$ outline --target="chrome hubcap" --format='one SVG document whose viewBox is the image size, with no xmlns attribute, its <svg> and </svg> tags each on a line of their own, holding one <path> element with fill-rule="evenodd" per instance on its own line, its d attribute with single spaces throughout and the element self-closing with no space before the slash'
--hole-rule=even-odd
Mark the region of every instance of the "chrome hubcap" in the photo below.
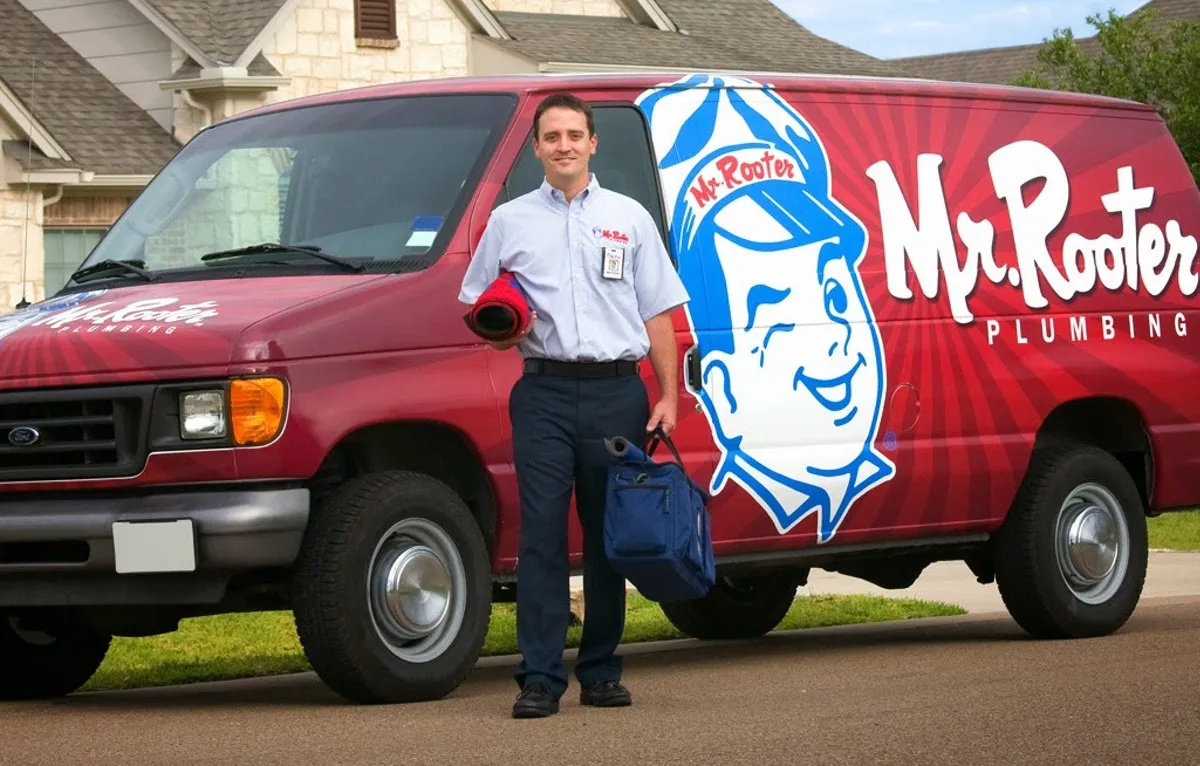
<svg viewBox="0 0 1200 766">
<path fill-rule="evenodd" d="M 405 520 L 393 526 L 380 540 L 371 559 L 368 580 L 368 594 L 374 630 L 394 655 L 411 662 L 424 662 L 439 656 L 457 636 L 465 613 L 466 580 L 465 567 L 453 541 L 441 527 L 427 520 L 414 518 Z"/>
<path fill-rule="evenodd" d="M 431 549 L 421 544 L 408 547 L 394 547 L 381 568 L 384 593 L 388 615 L 396 624 L 397 632 L 407 638 L 414 639 L 428 634 L 442 623 L 448 611 L 450 591 L 450 576 L 446 567 Z"/>
<path fill-rule="evenodd" d="M 1059 512 L 1056 531 L 1056 557 L 1061 575 L 1076 597 L 1087 603 L 1098 604 L 1110 599 L 1124 579 L 1128 564 L 1129 546 L 1129 531 L 1122 508 L 1113 494 L 1100 485 L 1086 484 L 1078 487 L 1066 498 Z"/>
</svg>

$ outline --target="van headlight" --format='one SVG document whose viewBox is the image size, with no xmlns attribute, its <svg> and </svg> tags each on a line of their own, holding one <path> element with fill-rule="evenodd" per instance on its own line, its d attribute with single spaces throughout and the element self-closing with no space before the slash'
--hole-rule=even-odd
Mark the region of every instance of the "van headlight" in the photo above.
<svg viewBox="0 0 1200 766">
<path fill-rule="evenodd" d="M 226 436 L 228 429 L 224 391 L 219 390 L 191 391 L 181 394 L 179 411 L 181 439 L 189 440 L 222 438 Z"/>
<path fill-rule="evenodd" d="M 286 413 L 286 385 L 282 379 L 275 377 L 233 378 L 220 388 L 194 389 L 179 392 L 178 425 L 180 438 L 185 441 L 215 441 L 238 447 L 255 446 L 272 442 L 281 431 Z"/>
</svg>

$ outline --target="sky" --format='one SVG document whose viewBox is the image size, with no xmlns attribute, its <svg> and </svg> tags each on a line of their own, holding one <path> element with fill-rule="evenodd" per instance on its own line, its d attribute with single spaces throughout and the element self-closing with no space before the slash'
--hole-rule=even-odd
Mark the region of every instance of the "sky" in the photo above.
<svg viewBox="0 0 1200 766">
<path fill-rule="evenodd" d="M 772 0 L 775 4 L 815 34 L 878 58 L 891 58 L 984 48 L 1037 43 L 1053 35 L 1056 28 L 1071 28 L 1077 37 L 1091 36 L 1095 30 L 1086 22 L 1089 15 L 1106 15 L 1110 8 L 1122 16 L 1143 5 L 1147 0 Z"/>
</svg>

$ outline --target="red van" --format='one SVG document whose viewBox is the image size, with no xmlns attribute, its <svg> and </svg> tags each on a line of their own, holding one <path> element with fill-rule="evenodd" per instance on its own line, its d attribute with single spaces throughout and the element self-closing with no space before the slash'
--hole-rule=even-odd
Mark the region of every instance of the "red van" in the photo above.
<svg viewBox="0 0 1200 766">
<path fill-rule="evenodd" d="M 307 97 L 240 115 L 202 131 L 161 171 L 55 297 L 0 318 L 0 606 L 0 696 L 19 699 L 70 693 L 100 665 L 112 637 L 172 632 L 181 617 L 291 608 L 310 662 L 328 685 L 355 702 L 422 701 L 451 693 L 478 659 L 493 601 L 512 600 L 520 513 L 510 450 L 507 394 L 522 369 L 516 352 L 496 353 L 470 333 L 456 294 L 492 209 L 538 187 L 543 173 L 531 150 L 532 113 L 548 92 L 570 90 L 594 105 L 599 147 L 592 166 L 601 184 L 636 198 L 653 213 L 692 299 L 676 316 L 683 415 L 673 438 L 692 477 L 708 488 L 719 585 L 702 601 L 662 605 L 671 622 L 695 638 L 755 637 L 774 628 L 814 566 L 903 589 L 932 561 L 964 560 L 982 583 L 996 583 L 1015 621 L 1036 638 L 1098 636 L 1120 629 L 1138 602 L 1147 568 L 1146 516 L 1200 504 L 1200 348 L 1195 305 L 1200 191 L 1161 119 L 1144 105 L 1077 95 L 918 81 L 827 77 L 622 74 L 512 77 L 412 82 Z M 578 523 L 572 521 L 573 564 L 582 562 Z"/>
</svg>

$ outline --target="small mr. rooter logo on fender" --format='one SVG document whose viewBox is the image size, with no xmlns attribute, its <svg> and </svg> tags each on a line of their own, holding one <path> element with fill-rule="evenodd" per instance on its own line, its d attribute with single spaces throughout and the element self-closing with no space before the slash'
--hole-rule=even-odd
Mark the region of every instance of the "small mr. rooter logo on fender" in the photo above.
<svg viewBox="0 0 1200 766">
<path fill-rule="evenodd" d="M 1117 169 L 1115 189 L 1100 198 L 1105 209 L 1119 218 L 1120 235 L 1106 233 L 1092 239 L 1074 231 L 1065 236 L 1061 253 L 1051 254 L 1046 239 L 1065 219 L 1071 191 L 1066 169 L 1051 149 L 1035 141 L 1019 141 L 998 149 L 988 159 L 996 196 L 1006 202 L 1016 254 L 1016 266 L 997 264 L 994 251 L 995 229 L 989 220 L 977 221 L 961 211 L 952 227 L 939 172 L 943 157 L 929 153 L 918 156 L 917 222 L 888 162 L 877 162 L 865 171 L 877 186 L 888 289 L 893 296 L 906 301 L 914 297 L 908 281 L 910 267 L 925 298 L 934 299 L 943 285 L 955 321 L 965 325 L 976 319 L 968 305 L 982 274 L 990 283 L 1021 288 L 1023 301 L 1031 309 L 1046 309 L 1051 303 L 1042 290 L 1045 284 L 1063 302 L 1101 288 L 1114 292 L 1130 289 L 1158 297 L 1175 281 L 1182 296 L 1194 296 L 1200 283 L 1196 268 L 1197 239 L 1183 232 L 1178 221 L 1138 223 L 1138 212 L 1150 208 L 1156 191 L 1153 187 L 1136 188 L 1132 166 Z M 1056 332 L 1053 315 L 1042 318 L 1042 339 L 1049 344 L 1056 337 L 1087 341 L 1088 317 L 1076 318 Z M 1113 317 L 1090 318 L 1102 326 L 1093 336 L 1112 340 L 1119 326 Z M 1039 178 L 1046 181 L 1031 203 L 1026 204 L 1022 189 Z M 1161 317 L 1151 315 L 1145 328 L 1146 337 L 1161 336 Z M 1185 316 L 1176 314 L 1172 326 L 1178 337 L 1186 336 Z M 1000 331 L 998 320 L 988 320 L 989 345 Z M 1028 343 L 1019 318 L 1014 325 L 1018 343 Z M 952 232 L 956 231 L 966 250 L 961 257 Z M 1131 316 L 1129 337 L 1137 337 Z"/>
</svg>

